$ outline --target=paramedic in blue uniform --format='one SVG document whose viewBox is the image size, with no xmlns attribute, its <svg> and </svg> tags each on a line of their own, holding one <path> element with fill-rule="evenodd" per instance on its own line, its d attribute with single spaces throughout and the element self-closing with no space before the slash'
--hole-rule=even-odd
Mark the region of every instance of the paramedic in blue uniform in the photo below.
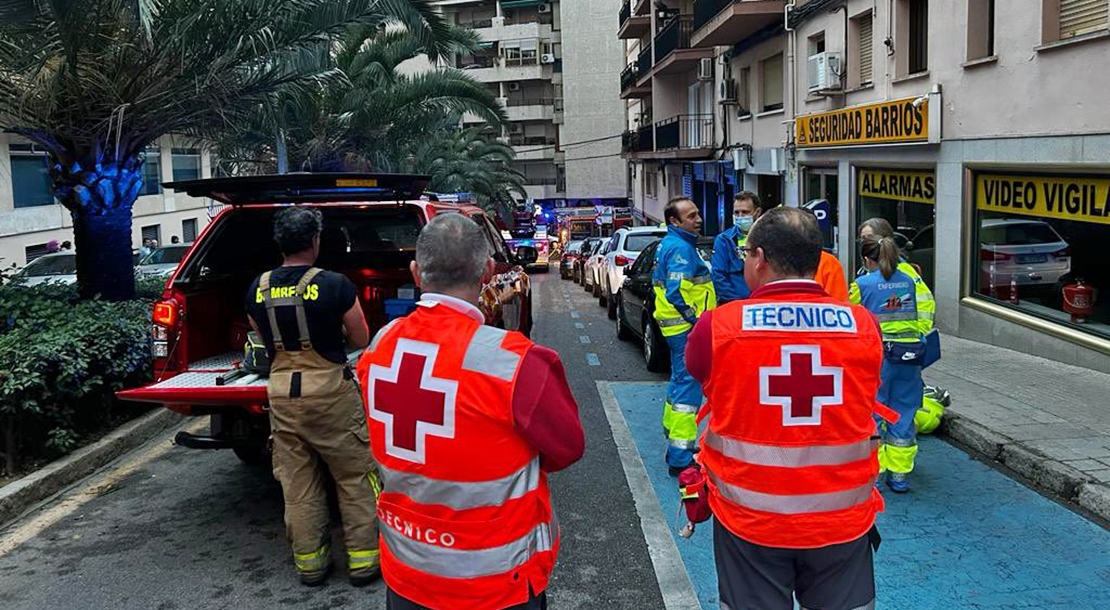
<svg viewBox="0 0 1110 610">
<path fill-rule="evenodd" d="M 719 234 L 715 240 L 712 258 L 712 278 L 719 306 L 732 301 L 744 299 L 749 296 L 750 290 L 744 278 L 744 249 L 753 224 L 763 212 L 758 195 L 750 191 L 742 191 L 735 196 L 733 204 L 733 226 Z"/>
</svg>

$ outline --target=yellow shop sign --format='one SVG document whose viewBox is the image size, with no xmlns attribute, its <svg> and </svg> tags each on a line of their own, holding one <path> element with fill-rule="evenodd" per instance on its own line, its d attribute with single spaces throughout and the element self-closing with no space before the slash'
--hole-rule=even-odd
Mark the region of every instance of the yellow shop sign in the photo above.
<svg viewBox="0 0 1110 610">
<path fill-rule="evenodd" d="M 928 97 L 918 105 L 914 105 L 915 98 L 907 99 L 855 107 L 817 114 L 801 116 L 796 119 L 796 147 L 801 148 L 810 148 L 908 143 L 928 143 L 930 134 Z"/>
<path fill-rule="evenodd" d="M 873 169 L 861 169 L 859 173 L 858 192 L 860 196 L 900 201 L 914 202 L 935 205 L 936 181 L 934 172 Z"/>
<path fill-rule="evenodd" d="M 1110 224 L 1110 178 L 1099 178 L 1061 175 L 1057 176 L 1032 176 L 997 174 L 977 174 L 975 180 L 975 193 L 978 210 L 1000 212 L 1047 218 L 1106 224 Z"/>
</svg>

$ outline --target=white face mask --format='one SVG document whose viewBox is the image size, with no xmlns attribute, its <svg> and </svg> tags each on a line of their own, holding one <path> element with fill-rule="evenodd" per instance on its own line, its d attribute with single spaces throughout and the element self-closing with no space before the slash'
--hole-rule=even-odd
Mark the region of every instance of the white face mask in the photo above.
<svg viewBox="0 0 1110 610">
<path fill-rule="evenodd" d="M 749 232 L 754 222 L 754 217 L 737 214 L 733 215 L 734 226 L 738 227 L 739 230 L 745 234 Z"/>
</svg>

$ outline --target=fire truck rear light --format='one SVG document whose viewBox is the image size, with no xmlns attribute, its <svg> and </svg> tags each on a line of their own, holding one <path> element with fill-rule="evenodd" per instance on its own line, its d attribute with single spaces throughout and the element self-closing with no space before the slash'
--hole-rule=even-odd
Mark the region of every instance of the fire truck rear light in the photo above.
<svg viewBox="0 0 1110 610">
<path fill-rule="evenodd" d="M 153 312 L 153 322 L 158 325 L 168 328 L 176 327 L 178 319 L 178 312 L 176 303 L 171 300 L 156 303 Z"/>
</svg>

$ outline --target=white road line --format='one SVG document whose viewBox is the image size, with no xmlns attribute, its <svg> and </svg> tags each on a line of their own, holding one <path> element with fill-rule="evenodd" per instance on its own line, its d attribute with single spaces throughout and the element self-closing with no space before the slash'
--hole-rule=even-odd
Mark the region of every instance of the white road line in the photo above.
<svg viewBox="0 0 1110 610">
<path fill-rule="evenodd" d="M 585 325 L 584 324 L 580 322 L 575 322 L 574 325 L 576 329 L 584 329 L 585 327 Z"/>
<path fill-rule="evenodd" d="M 579 337 L 580 343 L 585 344 L 590 344 L 591 340 L 589 336 L 587 335 L 582 335 Z"/>
<path fill-rule="evenodd" d="M 570 313 L 571 317 L 575 319 L 579 319 L 580 315 L 578 311 L 576 311 L 572 310 Z"/>
<path fill-rule="evenodd" d="M 94 474 L 61 493 L 70 495 L 39 513 L 22 523 L 17 521 L 5 532 L 0 533 L 0 556 L 1 558 L 76 511 L 93 499 L 111 490 L 114 485 L 137 470 L 173 449 L 172 437 L 182 427 L 176 426 L 157 437 L 136 452 L 123 456 L 107 470 Z M 207 417 L 189 423 L 185 430 L 197 434 L 208 427 Z"/>
<path fill-rule="evenodd" d="M 701 606 L 671 533 L 627 424 L 612 390 L 610 382 L 597 381 L 597 387 L 613 436 L 627 481 L 634 500 L 666 610 L 701 610 Z"/>
<path fill-rule="evenodd" d="M 587 361 L 590 366 L 600 366 L 600 361 L 598 355 L 594 353 L 587 353 L 586 356 Z"/>
</svg>

